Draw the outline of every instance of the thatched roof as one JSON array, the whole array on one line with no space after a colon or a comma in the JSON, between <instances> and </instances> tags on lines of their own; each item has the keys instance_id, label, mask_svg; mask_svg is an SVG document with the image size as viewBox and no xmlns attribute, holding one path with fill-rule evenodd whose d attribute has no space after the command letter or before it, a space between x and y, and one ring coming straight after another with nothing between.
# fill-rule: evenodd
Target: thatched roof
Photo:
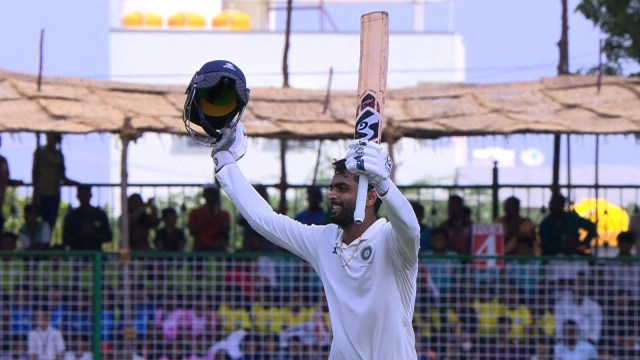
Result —
<instances>
[{"instance_id":1,"label":"thatched roof","mask_svg":"<svg viewBox=\"0 0 640 360\"><path fill-rule=\"evenodd\" d=\"M598 78L590 76L567 76L532 82L484 85L438 84L388 90L384 118L385 137L390 135L417 138L432 138L446 136L527 133L550 133L619 134L640 132L640 79L602 77L600 92L597 91ZM121 132L128 117L133 130L144 132L163 132L185 134L181 116L184 99L184 87L129 84L66 78L44 78L38 93L36 76L0 71L0 131L7 132L55 131L64 133ZM293 89L256 88L251 90L251 100L243 119L250 136L298 139L343 139L353 136L353 123L355 115L355 92L332 92L325 110L325 91Z\"/></svg>"}]
</instances>

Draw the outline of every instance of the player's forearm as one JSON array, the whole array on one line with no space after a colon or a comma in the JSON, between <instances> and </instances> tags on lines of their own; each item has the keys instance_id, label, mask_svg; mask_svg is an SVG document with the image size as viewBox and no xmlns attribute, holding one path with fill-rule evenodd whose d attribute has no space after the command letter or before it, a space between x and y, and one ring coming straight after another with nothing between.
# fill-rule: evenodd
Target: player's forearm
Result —
<instances>
[{"instance_id":1,"label":"player's forearm","mask_svg":"<svg viewBox=\"0 0 640 360\"><path fill-rule=\"evenodd\" d=\"M270 241L279 246L283 247L304 258L306 258L298 248L295 238L298 233L298 229L294 228L297 223L283 215L278 214L274 211L269 203L261 196L257 192L240 171L236 163L226 165L215 175L221 186L240 213L251 227ZM301 234L298 238L302 238Z\"/></svg>"},{"instance_id":2,"label":"player's forearm","mask_svg":"<svg viewBox=\"0 0 640 360\"><path fill-rule=\"evenodd\" d=\"M399 241L399 247L405 255L413 257L416 256L419 247L420 235L420 227L411 205L392 181L386 195L381 198L385 207L386 213Z\"/></svg>"}]
</instances>

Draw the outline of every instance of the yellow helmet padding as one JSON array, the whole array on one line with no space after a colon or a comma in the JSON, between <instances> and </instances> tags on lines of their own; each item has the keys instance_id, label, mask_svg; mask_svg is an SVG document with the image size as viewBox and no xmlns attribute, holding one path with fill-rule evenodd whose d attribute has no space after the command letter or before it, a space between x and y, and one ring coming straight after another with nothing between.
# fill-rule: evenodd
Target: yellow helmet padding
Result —
<instances>
[{"instance_id":1,"label":"yellow helmet padding","mask_svg":"<svg viewBox=\"0 0 640 360\"><path fill-rule=\"evenodd\" d=\"M236 92L233 86L223 86L213 99L208 90L199 90L198 93L203 113L208 116L224 116L229 114L235 110L237 106Z\"/></svg>"}]
</instances>

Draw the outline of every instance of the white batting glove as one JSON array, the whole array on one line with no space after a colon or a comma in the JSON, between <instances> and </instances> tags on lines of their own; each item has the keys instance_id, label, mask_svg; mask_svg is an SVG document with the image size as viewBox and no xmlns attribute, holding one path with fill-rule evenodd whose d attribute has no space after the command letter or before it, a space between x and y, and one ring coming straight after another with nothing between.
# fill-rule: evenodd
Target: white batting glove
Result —
<instances>
[{"instance_id":1,"label":"white batting glove","mask_svg":"<svg viewBox=\"0 0 640 360\"><path fill-rule=\"evenodd\" d=\"M345 157L347 170L354 174L366 176L368 180L374 187L379 195L387 194L391 182L389 178L393 164L392 161L384 150L379 144L365 140L352 140L349 144L349 149Z\"/></svg>"},{"instance_id":2,"label":"white batting glove","mask_svg":"<svg viewBox=\"0 0 640 360\"><path fill-rule=\"evenodd\" d=\"M227 164L235 162L244 156L248 146L248 139L245 127L239 120L234 127L228 128L224 128L221 130L222 136L214 145L211 154L215 164L215 170L218 171Z\"/></svg>"}]
</instances>

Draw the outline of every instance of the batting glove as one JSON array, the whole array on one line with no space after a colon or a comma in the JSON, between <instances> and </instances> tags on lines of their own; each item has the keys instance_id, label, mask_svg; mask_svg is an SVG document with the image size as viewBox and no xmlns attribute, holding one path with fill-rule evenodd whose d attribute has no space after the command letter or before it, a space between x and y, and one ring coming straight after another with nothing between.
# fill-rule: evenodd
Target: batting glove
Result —
<instances>
[{"instance_id":1,"label":"batting glove","mask_svg":"<svg viewBox=\"0 0 640 360\"><path fill-rule=\"evenodd\" d=\"M214 145L211 154L215 164L215 170L218 171L227 164L235 162L244 156L245 153L248 146L248 139L245 127L239 120L233 127L227 128L223 128L221 131L222 134L220 138Z\"/></svg>"},{"instance_id":2,"label":"batting glove","mask_svg":"<svg viewBox=\"0 0 640 360\"><path fill-rule=\"evenodd\" d=\"M389 178L393 164L392 161L384 150L379 144L365 140L352 140L349 145L349 149L345 157L347 170L354 174L366 176L368 180L374 187L378 194L385 194L389 190L390 182Z\"/></svg>"}]
</instances>

